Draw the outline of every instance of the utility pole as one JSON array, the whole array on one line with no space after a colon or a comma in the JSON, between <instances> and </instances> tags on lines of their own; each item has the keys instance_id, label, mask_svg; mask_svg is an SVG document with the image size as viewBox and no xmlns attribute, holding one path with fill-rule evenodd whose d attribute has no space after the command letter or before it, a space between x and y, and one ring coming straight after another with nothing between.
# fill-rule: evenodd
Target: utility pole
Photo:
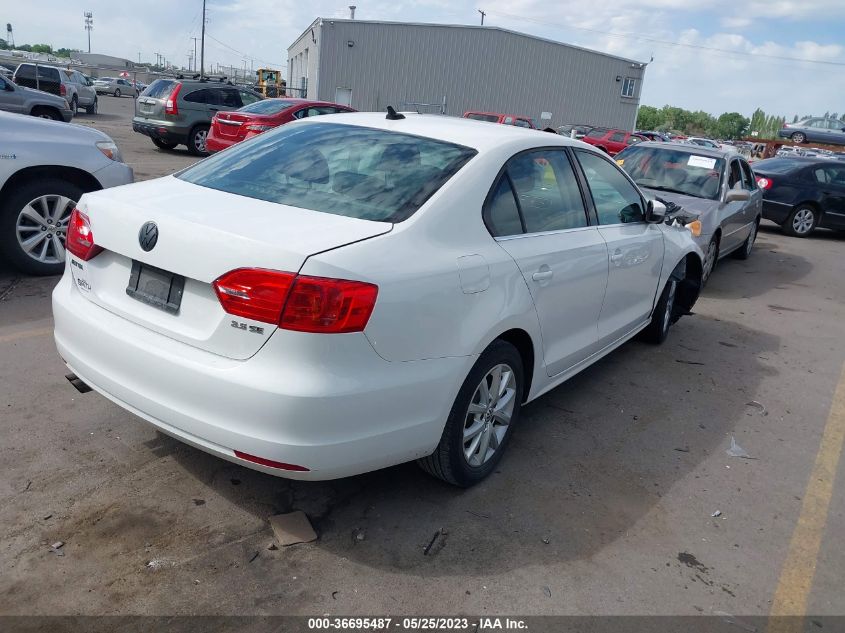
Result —
<instances>
[{"instance_id":1,"label":"utility pole","mask_svg":"<svg viewBox=\"0 0 845 633\"><path fill-rule=\"evenodd\" d=\"M141 52L139 52L138 55L138 60L140 66L141 63Z\"/></svg>"},{"instance_id":2,"label":"utility pole","mask_svg":"<svg viewBox=\"0 0 845 633\"><path fill-rule=\"evenodd\" d=\"M204 72L204 44L205 36L206 14L206 0L203 0L202 18L201 47L200 70L200 79L202 79Z\"/></svg>"},{"instance_id":3,"label":"utility pole","mask_svg":"<svg viewBox=\"0 0 845 633\"><path fill-rule=\"evenodd\" d=\"M85 28L88 34L88 53L91 54L91 31L93 28L93 13L89 11L84 12L85 24Z\"/></svg>"},{"instance_id":4,"label":"utility pole","mask_svg":"<svg viewBox=\"0 0 845 633\"><path fill-rule=\"evenodd\" d=\"M190 38L192 39L194 43L193 62L193 70L196 71L197 49L197 39L199 38L194 37Z\"/></svg>"},{"instance_id":5,"label":"utility pole","mask_svg":"<svg viewBox=\"0 0 845 633\"><path fill-rule=\"evenodd\" d=\"M481 17L481 24L483 27L484 23L484 19L486 15L486 12L485 12L480 9L476 10L480 13Z\"/></svg>"}]
</instances>

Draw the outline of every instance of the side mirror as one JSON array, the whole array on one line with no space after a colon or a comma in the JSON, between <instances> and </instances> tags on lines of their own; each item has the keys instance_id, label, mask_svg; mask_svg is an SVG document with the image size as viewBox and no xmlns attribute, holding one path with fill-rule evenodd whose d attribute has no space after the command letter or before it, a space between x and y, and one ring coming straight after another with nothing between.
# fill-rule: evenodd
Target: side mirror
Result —
<instances>
[{"instance_id":1,"label":"side mirror","mask_svg":"<svg viewBox=\"0 0 845 633\"><path fill-rule=\"evenodd\" d=\"M649 200L647 204L646 217L646 222L655 224L664 222L666 217L667 209L665 205L661 202L656 200Z\"/></svg>"},{"instance_id":2,"label":"side mirror","mask_svg":"<svg viewBox=\"0 0 845 633\"><path fill-rule=\"evenodd\" d=\"M750 200L750 193L748 190L740 189L732 189L727 192L725 200L726 203L735 202L744 202Z\"/></svg>"}]
</instances>

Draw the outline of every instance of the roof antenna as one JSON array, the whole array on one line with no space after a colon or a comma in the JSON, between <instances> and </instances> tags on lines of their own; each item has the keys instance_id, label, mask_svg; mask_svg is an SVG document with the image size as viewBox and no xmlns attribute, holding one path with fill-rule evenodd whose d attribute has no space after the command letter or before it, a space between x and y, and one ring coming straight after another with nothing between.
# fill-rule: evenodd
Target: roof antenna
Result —
<instances>
[{"instance_id":1,"label":"roof antenna","mask_svg":"<svg viewBox=\"0 0 845 633\"><path fill-rule=\"evenodd\" d=\"M398 120L405 119L404 115L396 112L392 106L388 105L387 108L387 114L385 118L388 120Z\"/></svg>"}]
</instances>

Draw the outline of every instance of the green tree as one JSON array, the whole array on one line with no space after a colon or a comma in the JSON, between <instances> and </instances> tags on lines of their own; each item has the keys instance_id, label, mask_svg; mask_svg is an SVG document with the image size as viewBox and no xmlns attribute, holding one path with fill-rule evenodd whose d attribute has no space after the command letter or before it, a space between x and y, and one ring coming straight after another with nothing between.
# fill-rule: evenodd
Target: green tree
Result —
<instances>
[{"instance_id":1,"label":"green tree","mask_svg":"<svg viewBox=\"0 0 845 633\"><path fill-rule=\"evenodd\" d=\"M716 128L717 136L724 139L738 139L745 135L750 124L749 119L736 112L724 113L718 117Z\"/></svg>"},{"instance_id":2,"label":"green tree","mask_svg":"<svg viewBox=\"0 0 845 633\"><path fill-rule=\"evenodd\" d=\"M1 38L0 39L0 50L7 50L8 48L8 44L6 40Z\"/></svg>"},{"instance_id":3,"label":"green tree","mask_svg":"<svg viewBox=\"0 0 845 633\"><path fill-rule=\"evenodd\" d=\"M662 118L658 109L652 106L640 106L638 111L636 127L641 130L654 130L662 123Z\"/></svg>"}]
</instances>

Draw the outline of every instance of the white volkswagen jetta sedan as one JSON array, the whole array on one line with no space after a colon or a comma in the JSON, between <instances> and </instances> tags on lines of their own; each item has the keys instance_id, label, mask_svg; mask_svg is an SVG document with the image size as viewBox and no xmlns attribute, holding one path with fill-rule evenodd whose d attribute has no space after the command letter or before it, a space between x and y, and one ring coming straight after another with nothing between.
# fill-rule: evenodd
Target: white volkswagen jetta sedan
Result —
<instances>
[{"instance_id":1,"label":"white volkswagen jetta sedan","mask_svg":"<svg viewBox=\"0 0 845 633\"><path fill-rule=\"evenodd\" d=\"M86 384L167 434L225 459L274 475L315 480L348 476L416 459L429 472L459 486L472 485L494 470L518 421L522 404L545 393L634 336L662 342L671 323L693 306L700 287L701 253L686 228L664 224L664 206L647 201L635 184L606 156L582 142L536 131L435 116L355 113L295 122L224 151L175 175L83 196L67 230L67 268L53 295L56 345L79 388Z\"/></svg>"}]
</instances>

